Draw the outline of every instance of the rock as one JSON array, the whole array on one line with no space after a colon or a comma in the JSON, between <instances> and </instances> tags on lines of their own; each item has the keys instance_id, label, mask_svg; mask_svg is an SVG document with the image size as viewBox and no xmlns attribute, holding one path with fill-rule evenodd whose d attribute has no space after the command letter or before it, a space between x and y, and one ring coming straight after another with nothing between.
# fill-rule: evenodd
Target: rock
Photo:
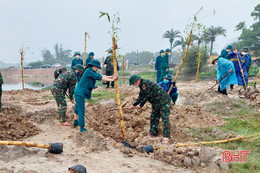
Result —
<instances>
[{"instance_id":1,"label":"rock","mask_svg":"<svg viewBox=\"0 0 260 173\"><path fill-rule=\"evenodd\" d=\"M191 157L196 154L194 153L196 152L191 151L186 154L189 154L187 155Z\"/></svg>"},{"instance_id":2,"label":"rock","mask_svg":"<svg viewBox=\"0 0 260 173\"><path fill-rule=\"evenodd\" d=\"M192 161L192 165L195 167L199 166L200 165L200 161L199 157L193 157L191 161Z\"/></svg>"},{"instance_id":3,"label":"rock","mask_svg":"<svg viewBox=\"0 0 260 173\"><path fill-rule=\"evenodd\" d=\"M206 163L210 162L210 161L215 155L215 151L211 149L206 147L202 147L199 154L199 158L202 163Z\"/></svg>"},{"instance_id":4,"label":"rock","mask_svg":"<svg viewBox=\"0 0 260 173\"><path fill-rule=\"evenodd\" d=\"M222 161L222 159L218 159L217 161L217 165L223 170L229 170L229 166L228 163Z\"/></svg>"},{"instance_id":5,"label":"rock","mask_svg":"<svg viewBox=\"0 0 260 173\"><path fill-rule=\"evenodd\" d=\"M190 167L192 166L192 162L190 158L186 157L185 157L183 162L185 166Z\"/></svg>"},{"instance_id":6,"label":"rock","mask_svg":"<svg viewBox=\"0 0 260 173\"><path fill-rule=\"evenodd\" d=\"M210 173L211 171L212 173L215 172L219 172L219 168L217 164L215 162L211 162L209 166Z\"/></svg>"},{"instance_id":7,"label":"rock","mask_svg":"<svg viewBox=\"0 0 260 173\"><path fill-rule=\"evenodd\" d=\"M201 163L201 167L205 167L207 165L205 163Z\"/></svg>"}]
</instances>

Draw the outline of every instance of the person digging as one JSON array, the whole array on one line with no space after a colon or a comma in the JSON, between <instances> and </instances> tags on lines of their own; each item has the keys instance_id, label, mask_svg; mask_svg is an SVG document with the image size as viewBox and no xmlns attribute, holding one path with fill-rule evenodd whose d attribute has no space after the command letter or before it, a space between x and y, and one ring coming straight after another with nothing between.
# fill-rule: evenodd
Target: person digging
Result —
<instances>
[{"instance_id":1,"label":"person digging","mask_svg":"<svg viewBox=\"0 0 260 173\"><path fill-rule=\"evenodd\" d=\"M169 117L170 113L170 105L171 99L169 95L165 92L163 88L158 85L150 80L142 79L141 76L136 75L132 75L129 80L130 85L136 86L140 86L140 91L138 99L137 99L133 105L128 108L131 109L137 108L139 109L144 106L144 105L148 100L152 105L152 113L150 119L150 132L149 132L152 137L156 136L158 134L159 126L159 122L160 118L162 118L163 126L164 126L162 144L168 144L170 136L170 121Z\"/></svg>"},{"instance_id":2,"label":"person digging","mask_svg":"<svg viewBox=\"0 0 260 173\"><path fill-rule=\"evenodd\" d=\"M74 103L74 101L73 97L75 88L77 81L76 73L83 69L83 66L78 64L74 67L73 68L74 71L72 72L65 70L62 71L61 74L56 74L54 82L51 88L51 92L56 101L58 108L59 120L61 123L61 125L67 126L71 126L70 125L66 120L67 104L65 98L65 97L67 90L69 91L69 95L68 95L71 102ZM57 70L60 71L62 70Z\"/></svg>"},{"instance_id":3,"label":"person digging","mask_svg":"<svg viewBox=\"0 0 260 173\"><path fill-rule=\"evenodd\" d=\"M224 95L228 95L227 90L232 84L233 86L238 83L237 80L236 74L234 66L232 62L228 60L223 57L221 57L214 59L212 62L213 65L217 65L216 69L217 71L217 82L219 82L218 91L220 93Z\"/></svg>"}]
</instances>

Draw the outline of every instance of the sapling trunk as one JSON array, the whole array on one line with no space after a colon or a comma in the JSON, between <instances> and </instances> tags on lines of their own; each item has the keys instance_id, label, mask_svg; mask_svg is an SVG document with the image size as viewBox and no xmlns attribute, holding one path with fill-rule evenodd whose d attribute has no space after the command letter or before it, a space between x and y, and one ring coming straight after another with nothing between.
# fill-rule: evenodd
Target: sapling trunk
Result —
<instances>
[{"instance_id":1,"label":"sapling trunk","mask_svg":"<svg viewBox=\"0 0 260 173\"><path fill-rule=\"evenodd\" d=\"M115 80L115 87L116 93L116 97L118 108L120 118L120 122L122 134L123 138L126 139L125 127L124 122L122 109L120 100L120 96L119 89L118 80ZM112 39L113 47L113 55L112 53L113 58L114 74L118 74L117 65L116 53L117 45L115 37L113 35Z\"/></svg>"},{"instance_id":2,"label":"sapling trunk","mask_svg":"<svg viewBox=\"0 0 260 173\"><path fill-rule=\"evenodd\" d=\"M123 84L125 84L125 65L124 60L125 62L125 56L123 56L123 62L122 66L124 67L122 67L123 73Z\"/></svg>"},{"instance_id":3,"label":"sapling trunk","mask_svg":"<svg viewBox=\"0 0 260 173\"><path fill-rule=\"evenodd\" d=\"M201 50L199 48L199 51L198 64L196 77L196 82L198 82L199 72L200 67L201 55Z\"/></svg>"},{"instance_id":4,"label":"sapling trunk","mask_svg":"<svg viewBox=\"0 0 260 173\"><path fill-rule=\"evenodd\" d=\"M102 72L104 76L105 74L104 61L104 57L102 57Z\"/></svg>"},{"instance_id":5,"label":"sapling trunk","mask_svg":"<svg viewBox=\"0 0 260 173\"><path fill-rule=\"evenodd\" d=\"M184 56L178 70L174 79L174 82L176 82L178 76L184 62L186 58L188 51L191 41L192 34L192 30L191 30L189 35L189 39L187 45Z\"/></svg>"},{"instance_id":6,"label":"sapling trunk","mask_svg":"<svg viewBox=\"0 0 260 173\"><path fill-rule=\"evenodd\" d=\"M22 88L24 91L24 79L23 66L23 60L24 52L22 48L20 52L21 58L21 72L22 84Z\"/></svg>"},{"instance_id":7,"label":"sapling trunk","mask_svg":"<svg viewBox=\"0 0 260 173\"><path fill-rule=\"evenodd\" d=\"M191 41L192 34L192 30L191 30L189 35L189 39L187 45L184 56L178 70L175 76L174 81L175 83L176 81L178 76L184 62L186 58L187 54ZM173 87L173 85L172 84L169 90L168 93L169 94Z\"/></svg>"},{"instance_id":8,"label":"sapling trunk","mask_svg":"<svg viewBox=\"0 0 260 173\"><path fill-rule=\"evenodd\" d=\"M85 32L85 44L84 53L83 66L85 65L86 56L86 52L87 42L87 32Z\"/></svg>"}]
</instances>

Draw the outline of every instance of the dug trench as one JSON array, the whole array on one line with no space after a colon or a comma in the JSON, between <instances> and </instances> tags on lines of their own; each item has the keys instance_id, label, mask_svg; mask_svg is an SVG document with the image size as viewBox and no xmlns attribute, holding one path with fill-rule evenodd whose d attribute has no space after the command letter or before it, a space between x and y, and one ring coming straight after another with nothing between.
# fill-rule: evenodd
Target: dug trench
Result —
<instances>
[{"instance_id":1,"label":"dug trench","mask_svg":"<svg viewBox=\"0 0 260 173\"><path fill-rule=\"evenodd\" d=\"M114 99L100 101L98 104L87 102L86 107L86 114L90 119L85 121L88 131L85 135L78 134L79 129L71 129L68 127L59 127L59 123L55 119L57 116L57 110L55 102L51 96L50 91L34 91L32 90L4 92L3 107L1 114L1 120L11 119L14 125L10 125L8 130L23 129L27 135L20 134L14 136L2 137L1 140L35 140L41 141L44 139L55 140L59 136L53 137L47 137L53 135L53 131L60 131L61 135L66 137L63 138L65 145L72 147L66 149L79 154L81 149L87 154L105 151L114 151L114 149L120 150L126 158L130 158L139 156L153 159L167 163L171 165L200 169L224 170L229 169L227 165L220 162L220 155L221 151L217 148L201 147L184 147L176 148L174 144L183 143L187 143L195 141L190 133L187 133L187 129L215 127L225 124L225 121L217 115L210 113L202 108L205 102L197 102L201 97L215 100L219 100L219 95L212 97L215 92L200 93L206 87L193 90L193 96L186 88L185 82L183 85L182 98L181 97L177 106L172 105L170 117L171 123L171 143L165 147L161 147L162 131L162 122L160 122L160 128L158 136L154 138L149 137L149 131L151 106L148 102L141 110L124 110L124 118L127 140L131 145L136 146L136 150L124 147L121 143L122 136L118 112L117 110L108 111L118 107ZM134 100L138 97L138 89L121 86L120 91L121 95L128 95L121 100L123 107L127 107L133 104ZM149 154L140 152L140 147L144 145L151 145L162 148ZM68 116L72 117L73 108L72 104L68 102ZM32 134L29 129L23 128L23 124L34 129ZM0 125L0 130L6 131L6 127ZM26 151L28 154L32 158L32 152ZM26 150L16 149L23 152ZM99 92L99 88L94 92ZM230 137L224 135L223 138ZM194 104L190 104L192 100Z\"/></svg>"}]
</instances>

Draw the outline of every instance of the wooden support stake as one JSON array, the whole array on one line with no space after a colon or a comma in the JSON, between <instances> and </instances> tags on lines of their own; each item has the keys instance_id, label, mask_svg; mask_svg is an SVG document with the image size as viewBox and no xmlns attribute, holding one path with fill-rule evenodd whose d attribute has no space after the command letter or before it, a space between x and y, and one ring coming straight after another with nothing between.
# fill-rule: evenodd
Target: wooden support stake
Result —
<instances>
[{"instance_id":1,"label":"wooden support stake","mask_svg":"<svg viewBox=\"0 0 260 173\"><path fill-rule=\"evenodd\" d=\"M87 40L87 32L85 32L85 44L84 53L83 66L84 68L86 58L86 54ZM86 63L86 65L87 65L87 64Z\"/></svg>"},{"instance_id":2,"label":"wooden support stake","mask_svg":"<svg viewBox=\"0 0 260 173\"><path fill-rule=\"evenodd\" d=\"M123 84L125 84L125 56L123 56L123 62L122 67L123 65L122 69L123 67Z\"/></svg>"},{"instance_id":3,"label":"wooden support stake","mask_svg":"<svg viewBox=\"0 0 260 173\"><path fill-rule=\"evenodd\" d=\"M24 52L23 47L20 51L21 59L21 71L22 85L22 90L24 90L24 79L23 68L23 64Z\"/></svg>"},{"instance_id":4,"label":"wooden support stake","mask_svg":"<svg viewBox=\"0 0 260 173\"><path fill-rule=\"evenodd\" d=\"M191 41L192 34L192 30L191 29L189 36L189 40L188 41L186 50L183 58L178 70L174 79L174 82L176 82L178 76L184 62L186 58L188 51ZM174 86L172 84L169 90L170 92ZM169 91L168 94L170 93Z\"/></svg>"},{"instance_id":5,"label":"wooden support stake","mask_svg":"<svg viewBox=\"0 0 260 173\"><path fill-rule=\"evenodd\" d=\"M123 138L126 139L126 135L124 121L122 109L120 101L120 96L119 89L118 80L115 80L115 87L116 93L116 97L118 108L120 118L120 122L122 134ZM113 52L112 56L113 56L114 73L114 74L118 74L117 67L116 51L117 47L116 39L113 35L112 39L113 47Z\"/></svg>"},{"instance_id":6,"label":"wooden support stake","mask_svg":"<svg viewBox=\"0 0 260 173\"><path fill-rule=\"evenodd\" d=\"M198 82L199 72L200 65L201 57L201 50L199 48L199 51L198 64L196 77L196 82Z\"/></svg>"},{"instance_id":7,"label":"wooden support stake","mask_svg":"<svg viewBox=\"0 0 260 173\"><path fill-rule=\"evenodd\" d=\"M104 62L104 57L102 57L102 71L103 75L105 75L105 71Z\"/></svg>"}]
</instances>

